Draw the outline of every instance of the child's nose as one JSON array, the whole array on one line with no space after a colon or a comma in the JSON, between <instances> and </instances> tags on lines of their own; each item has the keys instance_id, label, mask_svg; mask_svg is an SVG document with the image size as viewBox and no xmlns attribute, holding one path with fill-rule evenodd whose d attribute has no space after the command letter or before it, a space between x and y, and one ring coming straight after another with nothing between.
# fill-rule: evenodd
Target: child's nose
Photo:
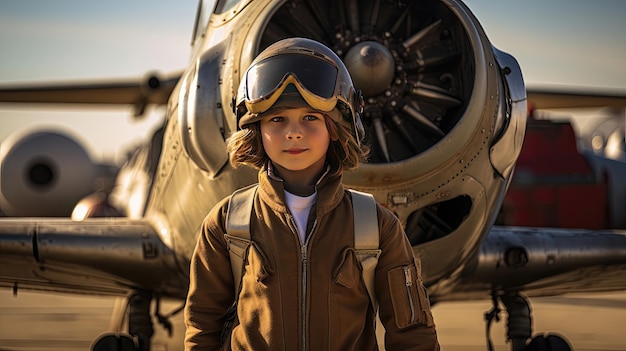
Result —
<instances>
[{"instance_id":1,"label":"child's nose","mask_svg":"<svg viewBox=\"0 0 626 351\"><path fill-rule=\"evenodd\" d=\"M302 138L302 134L298 132L290 132L287 134L287 138L291 140L294 139L300 139Z\"/></svg>"},{"instance_id":2,"label":"child's nose","mask_svg":"<svg viewBox=\"0 0 626 351\"><path fill-rule=\"evenodd\" d=\"M287 131L287 135L286 136L289 140L296 139L301 139L303 135L301 129L299 125L295 123L291 123Z\"/></svg>"}]
</instances>

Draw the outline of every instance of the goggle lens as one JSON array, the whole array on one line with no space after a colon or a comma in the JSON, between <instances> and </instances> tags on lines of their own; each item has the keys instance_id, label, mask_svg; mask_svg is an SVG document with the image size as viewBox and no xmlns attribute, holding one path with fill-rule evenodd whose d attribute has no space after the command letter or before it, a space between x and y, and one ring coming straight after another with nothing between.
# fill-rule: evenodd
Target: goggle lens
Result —
<instances>
[{"instance_id":1,"label":"goggle lens","mask_svg":"<svg viewBox=\"0 0 626 351\"><path fill-rule=\"evenodd\" d=\"M294 76L303 89L307 90L315 96L324 100L337 99L336 85L338 74L338 68L331 63L323 59L304 55L278 55L266 59L251 67L246 77L246 99L249 104L253 104L258 101L270 98L283 84L290 74Z\"/></svg>"}]
</instances>

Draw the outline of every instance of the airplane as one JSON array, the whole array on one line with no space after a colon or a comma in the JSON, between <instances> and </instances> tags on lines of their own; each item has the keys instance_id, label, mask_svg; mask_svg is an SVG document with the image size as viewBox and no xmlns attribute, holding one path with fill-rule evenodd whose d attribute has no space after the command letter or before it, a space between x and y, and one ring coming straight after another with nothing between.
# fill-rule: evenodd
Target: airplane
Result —
<instances>
[{"instance_id":1,"label":"airplane","mask_svg":"<svg viewBox=\"0 0 626 351\"><path fill-rule=\"evenodd\" d=\"M112 177L110 166L75 161L85 152L68 136L54 132L41 132L2 142L0 153L0 236L0 286L18 291L25 289L118 296L124 300L111 318L118 321L114 330L95 340L92 349L149 350L153 331L152 315L167 326L167 319L159 311L162 298L185 299L190 261L202 219L213 205L236 189L256 181L255 169L231 169L223 142L236 127L231 102L243 73L257 53L277 40L297 36L315 39L331 47L346 63L357 87L364 92L365 104L362 116L372 153L368 163L344 176L346 186L371 193L399 217L423 267L423 277L433 304L491 298L494 305L486 325L497 318L501 305L506 309L511 350L571 349L565 338L557 334L533 334L529 298L569 293L621 290L626 289L626 231L615 231L493 226L512 178L524 138L527 121L527 101L545 99L557 107L568 107L575 101L590 106L626 106L626 94L603 96L527 90L516 58L495 48L468 7L459 0L425 1L334 1L200 0L188 68L163 78L151 76L140 81L0 87L0 103L80 103L133 105L138 116L151 104L166 106L165 122ZM100 179L102 188L57 212L73 184L89 184Z\"/></svg>"}]
</instances>

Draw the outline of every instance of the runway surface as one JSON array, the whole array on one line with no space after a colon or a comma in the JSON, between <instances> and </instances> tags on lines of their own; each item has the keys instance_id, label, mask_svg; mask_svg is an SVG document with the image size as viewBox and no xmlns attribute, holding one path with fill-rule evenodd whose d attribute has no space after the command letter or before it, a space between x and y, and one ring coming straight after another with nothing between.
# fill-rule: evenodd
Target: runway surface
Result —
<instances>
[{"instance_id":1,"label":"runway surface","mask_svg":"<svg viewBox=\"0 0 626 351\"><path fill-rule=\"evenodd\" d=\"M114 298L107 298L19 291L15 298L10 290L0 289L0 350L24 351L37 350L87 350L96 337L109 329L110 316L114 306ZM626 350L626 292L533 299L534 332L557 332L567 337L574 349L578 351L601 350ZM434 314L442 350L461 351L486 350L484 313L492 307L490 301L444 303L433 307ZM151 350L182 350L182 313L171 319L174 325L173 338L169 338L163 328L155 323L154 329L158 332ZM500 322L491 326L492 341L497 351L510 350L505 340L506 313L502 312ZM166 314L180 306L180 302L168 302L161 309L161 313Z\"/></svg>"}]
</instances>

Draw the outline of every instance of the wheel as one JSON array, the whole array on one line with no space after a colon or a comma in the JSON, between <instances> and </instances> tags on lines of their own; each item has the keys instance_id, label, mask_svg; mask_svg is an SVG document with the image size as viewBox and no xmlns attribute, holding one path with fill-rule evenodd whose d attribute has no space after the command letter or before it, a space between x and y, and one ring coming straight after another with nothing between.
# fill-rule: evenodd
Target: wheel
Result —
<instances>
[{"instance_id":1,"label":"wheel","mask_svg":"<svg viewBox=\"0 0 626 351\"><path fill-rule=\"evenodd\" d=\"M138 344L136 340L131 336L127 334L121 333L105 333L97 338L92 345L91 348L92 351L134 351L138 350Z\"/></svg>"},{"instance_id":2,"label":"wheel","mask_svg":"<svg viewBox=\"0 0 626 351\"><path fill-rule=\"evenodd\" d=\"M526 347L526 351L572 351L571 347L565 338L559 335L555 334L545 333L547 334L539 335L535 336Z\"/></svg>"}]
</instances>

